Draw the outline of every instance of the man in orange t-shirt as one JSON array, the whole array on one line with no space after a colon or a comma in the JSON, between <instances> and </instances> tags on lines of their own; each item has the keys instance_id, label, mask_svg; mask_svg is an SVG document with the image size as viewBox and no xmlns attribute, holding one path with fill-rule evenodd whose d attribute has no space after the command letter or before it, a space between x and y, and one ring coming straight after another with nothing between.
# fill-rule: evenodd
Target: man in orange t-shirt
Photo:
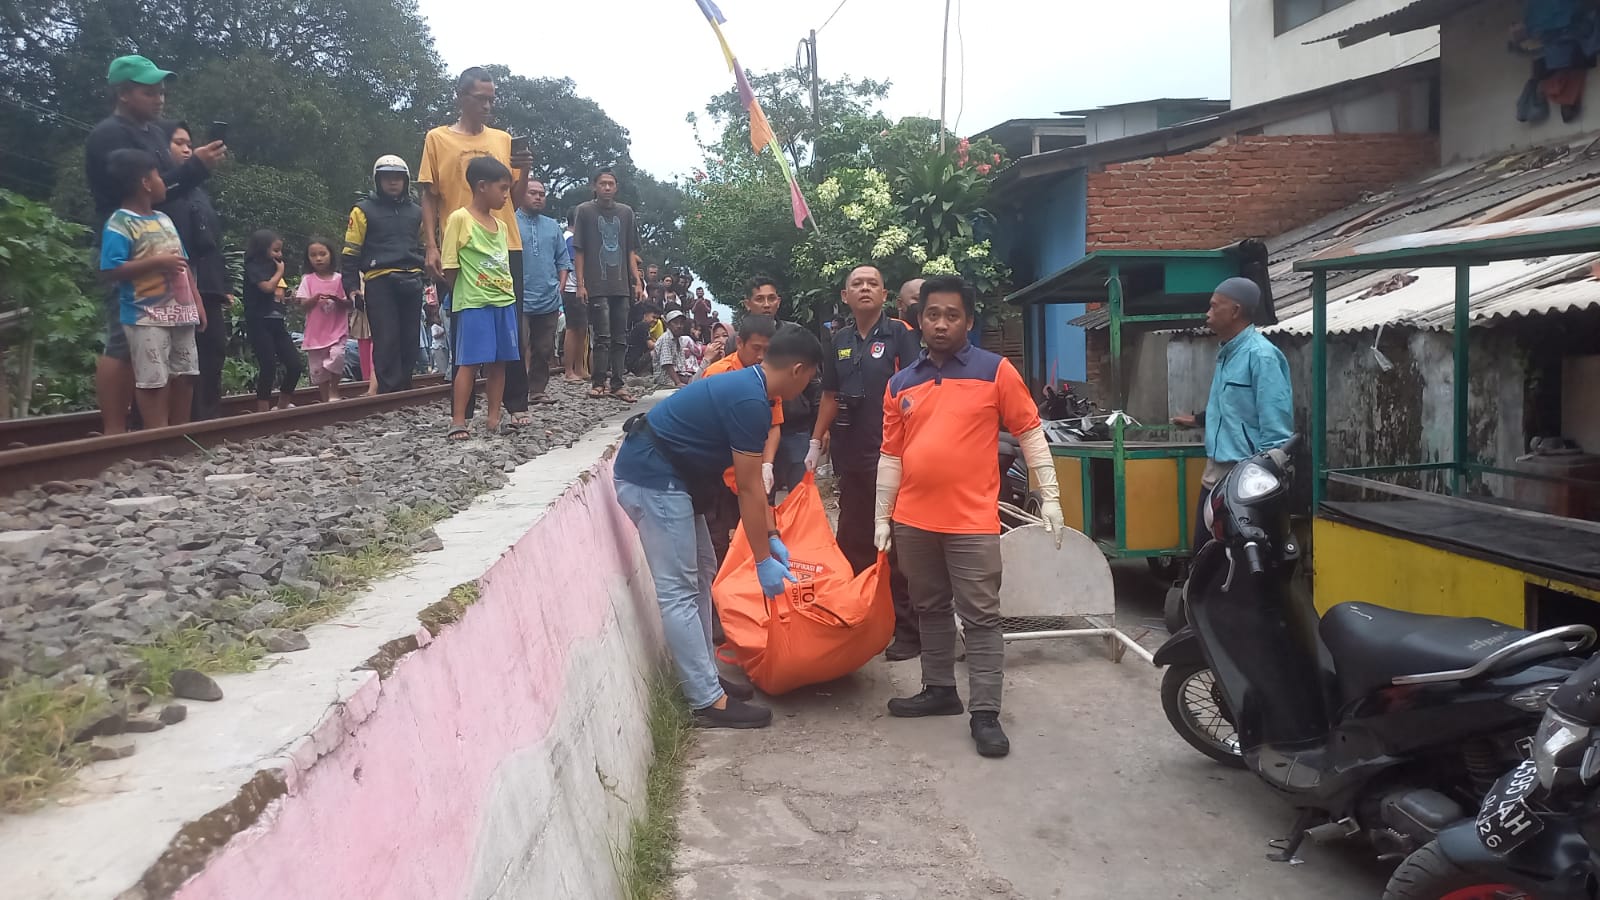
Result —
<instances>
[{"instance_id":1,"label":"man in orange t-shirt","mask_svg":"<svg viewBox=\"0 0 1600 900\"><path fill-rule=\"evenodd\" d=\"M951 608L963 621L968 663L972 735L981 756L1000 757L1009 753L1009 742L998 721L1003 683L1004 646L1000 623L1001 552L1000 548L998 438L1002 426L1016 436L1040 490L1046 527L1058 535L1064 526L1053 462L1030 391L1008 360L970 344L968 334L976 319L976 291L958 275L931 277L922 285L919 323L926 347L917 362L893 375L884 398L884 434L878 470L874 541L880 552L896 546L920 630L923 691L913 697L889 700L889 713L900 718L963 713L954 675L956 628Z\"/></svg>"},{"instance_id":2,"label":"man in orange t-shirt","mask_svg":"<svg viewBox=\"0 0 1600 900\"><path fill-rule=\"evenodd\" d=\"M767 348L776 332L777 321L769 316L746 315L740 321L736 330L735 352L709 365L696 376L696 380L759 365L763 362ZM731 531L739 525L739 512L737 504L737 487L730 467L724 474L724 480L732 493L722 496L705 515L719 566L725 557L731 541ZM764 487L770 496L773 485L773 463L783 421L783 405L775 402L772 406L772 427L764 449L762 470Z\"/></svg>"}]
</instances>

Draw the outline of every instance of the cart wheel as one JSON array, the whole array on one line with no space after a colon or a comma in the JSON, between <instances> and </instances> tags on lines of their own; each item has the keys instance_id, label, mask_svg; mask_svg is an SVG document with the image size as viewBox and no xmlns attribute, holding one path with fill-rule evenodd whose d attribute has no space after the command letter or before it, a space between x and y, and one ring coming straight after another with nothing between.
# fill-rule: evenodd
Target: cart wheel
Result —
<instances>
[{"instance_id":1,"label":"cart wheel","mask_svg":"<svg viewBox=\"0 0 1600 900\"><path fill-rule=\"evenodd\" d=\"M1175 557L1148 557L1146 561L1151 574L1158 579L1168 584L1176 582L1180 577L1184 563L1182 559Z\"/></svg>"},{"instance_id":2,"label":"cart wheel","mask_svg":"<svg viewBox=\"0 0 1600 900\"><path fill-rule=\"evenodd\" d=\"M1041 495L1038 491L1030 491L1024 506L1024 511L1039 518L1042 514L1043 504L1043 499Z\"/></svg>"}]
</instances>

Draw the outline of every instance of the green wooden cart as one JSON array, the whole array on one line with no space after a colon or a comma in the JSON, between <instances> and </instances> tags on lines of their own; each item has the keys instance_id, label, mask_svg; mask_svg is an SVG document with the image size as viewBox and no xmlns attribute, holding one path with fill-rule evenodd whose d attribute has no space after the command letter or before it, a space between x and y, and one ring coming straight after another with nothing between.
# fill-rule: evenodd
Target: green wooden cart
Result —
<instances>
[{"instance_id":1,"label":"green wooden cart","mask_svg":"<svg viewBox=\"0 0 1600 900\"><path fill-rule=\"evenodd\" d=\"M1170 576L1191 552L1192 518L1201 488L1206 453L1197 432L1176 430L1167 425L1141 425L1114 413L1099 418L1109 421L1110 440L1069 442L1052 440L1065 522L1092 538L1109 558L1146 558L1157 575ZM1046 307L1062 304L1088 304L1101 306L1109 332L1109 367L1103 372L1105 407L1121 411L1126 401L1124 329L1157 330L1192 327L1203 321L1212 291L1218 283L1239 273L1240 261L1234 251L1107 251L1092 252L1065 268L1007 297L1007 302L1022 307L1029 372L1044 372ZM1046 377L1033 377L1031 387L1041 389Z\"/></svg>"}]
</instances>

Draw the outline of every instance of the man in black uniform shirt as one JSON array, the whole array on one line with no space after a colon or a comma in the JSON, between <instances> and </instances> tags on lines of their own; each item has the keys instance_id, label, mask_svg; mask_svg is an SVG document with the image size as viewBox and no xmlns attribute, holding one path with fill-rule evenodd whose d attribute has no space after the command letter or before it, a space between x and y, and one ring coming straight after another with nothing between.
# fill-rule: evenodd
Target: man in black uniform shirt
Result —
<instances>
[{"instance_id":1,"label":"man in black uniform shirt","mask_svg":"<svg viewBox=\"0 0 1600 900\"><path fill-rule=\"evenodd\" d=\"M921 353L918 337L901 321L883 313L887 294L878 268L866 264L850 271L840 295L853 317L833 333L832 348L825 352L821 376L822 398L812 444L814 449L829 441L839 497L837 543L857 573L871 566L877 557L873 534L878 462L883 435L883 401L888 382L899 369L912 365ZM911 659L920 653L919 627L911 612L906 582L892 550L889 559L896 620L895 639L885 655L892 660Z\"/></svg>"}]
</instances>

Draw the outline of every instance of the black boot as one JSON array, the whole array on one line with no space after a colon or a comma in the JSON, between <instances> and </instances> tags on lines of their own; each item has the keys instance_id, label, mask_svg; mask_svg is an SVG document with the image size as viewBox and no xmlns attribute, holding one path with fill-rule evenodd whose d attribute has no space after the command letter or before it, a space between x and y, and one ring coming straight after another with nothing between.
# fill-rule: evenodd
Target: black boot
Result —
<instances>
[{"instance_id":1,"label":"black boot","mask_svg":"<svg viewBox=\"0 0 1600 900\"><path fill-rule=\"evenodd\" d=\"M768 727L772 720L771 709L737 700L729 696L723 710L713 706L695 710L692 717L693 725L700 728L755 729Z\"/></svg>"},{"instance_id":2,"label":"black boot","mask_svg":"<svg viewBox=\"0 0 1600 900\"><path fill-rule=\"evenodd\" d=\"M892 644L885 650L885 658L889 661L902 661L917 658L920 654L920 640L915 636L903 636L897 635Z\"/></svg>"},{"instance_id":3,"label":"black boot","mask_svg":"<svg viewBox=\"0 0 1600 900\"><path fill-rule=\"evenodd\" d=\"M978 711L971 714L970 729L979 754L984 757L997 758L1008 756L1010 747L1009 741L998 720L998 713L991 711Z\"/></svg>"},{"instance_id":4,"label":"black boot","mask_svg":"<svg viewBox=\"0 0 1600 900\"><path fill-rule=\"evenodd\" d=\"M964 707L956 688L952 686L925 686L921 692L913 697L891 699L888 703L888 709L891 715L899 717L953 716L962 714Z\"/></svg>"}]
</instances>

